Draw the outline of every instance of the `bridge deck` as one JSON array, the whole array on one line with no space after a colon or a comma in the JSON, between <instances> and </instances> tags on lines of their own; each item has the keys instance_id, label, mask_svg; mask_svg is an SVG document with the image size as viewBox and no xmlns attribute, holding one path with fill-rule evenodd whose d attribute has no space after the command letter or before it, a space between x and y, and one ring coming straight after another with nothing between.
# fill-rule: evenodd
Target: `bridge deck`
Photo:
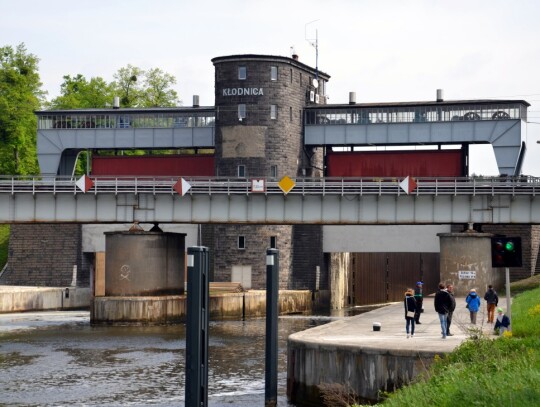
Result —
<instances>
[{"instance_id":1,"label":"bridge deck","mask_svg":"<svg viewBox=\"0 0 540 407\"><path fill-rule=\"evenodd\" d=\"M540 178L458 178L416 179L417 186L409 195L401 188L399 179L326 178L308 179L301 178L294 180L294 186L287 194L283 191L278 180L263 180L260 184L248 179L185 178L191 188L182 196L177 193L179 178L93 178L93 185L86 193L80 190L73 179L41 179L36 177L27 179L15 178L0 179L0 222L65 222L98 223L152 222L167 223L240 223L263 224L411 224L482 223L540 223Z\"/></svg>"}]
</instances>

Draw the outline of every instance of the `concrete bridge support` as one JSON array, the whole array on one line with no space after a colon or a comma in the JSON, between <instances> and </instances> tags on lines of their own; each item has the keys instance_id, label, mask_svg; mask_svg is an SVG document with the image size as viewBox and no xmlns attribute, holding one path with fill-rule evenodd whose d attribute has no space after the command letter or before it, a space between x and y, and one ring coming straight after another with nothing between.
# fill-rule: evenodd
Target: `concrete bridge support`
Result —
<instances>
[{"instance_id":1,"label":"concrete bridge support","mask_svg":"<svg viewBox=\"0 0 540 407\"><path fill-rule=\"evenodd\" d=\"M440 278L442 282L453 284L456 296L466 296L470 289L476 289L482 298L488 284L492 284L497 291L501 291L504 283L504 270L494 269L491 265L491 238L493 235L489 233L479 233L472 230L461 233L439 233L440 243Z\"/></svg>"}]
</instances>

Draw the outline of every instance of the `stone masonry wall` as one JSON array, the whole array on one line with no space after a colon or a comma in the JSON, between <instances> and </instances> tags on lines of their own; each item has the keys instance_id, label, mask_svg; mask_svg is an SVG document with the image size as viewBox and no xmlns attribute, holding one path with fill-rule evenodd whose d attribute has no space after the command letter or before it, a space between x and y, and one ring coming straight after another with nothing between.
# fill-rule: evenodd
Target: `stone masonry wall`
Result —
<instances>
[{"instance_id":1,"label":"stone masonry wall","mask_svg":"<svg viewBox=\"0 0 540 407\"><path fill-rule=\"evenodd\" d=\"M289 276L291 275L292 263L290 247L291 247L292 226L279 226L215 225L214 230L215 253L214 260L214 281L231 281L232 266L251 266L251 275L252 289L266 289L266 251L270 246L271 237L275 235L279 254L279 289L289 289ZM245 236L245 249L238 249L238 236Z\"/></svg>"},{"instance_id":2,"label":"stone masonry wall","mask_svg":"<svg viewBox=\"0 0 540 407\"><path fill-rule=\"evenodd\" d=\"M88 270L83 270L81 247L82 243L82 225L60 224L13 224L11 228L8 253L8 266L1 279L0 283L6 285L63 287L71 285L74 265L78 267L78 286L88 286L89 282Z\"/></svg>"},{"instance_id":3,"label":"stone masonry wall","mask_svg":"<svg viewBox=\"0 0 540 407\"><path fill-rule=\"evenodd\" d=\"M223 177L238 177L238 165L244 165L246 178L268 177L275 176L278 180L286 175L292 178L322 176L323 152L321 148L303 148L303 109L308 102L309 91L314 89L312 82L316 74L313 69L291 58L266 56L241 55L214 59L216 95L216 122L215 137L216 175ZM210 267L216 281L230 281L232 266L252 266L252 288L265 288L266 279L265 250L270 247L270 236L276 236L280 262L280 289L315 289L315 266L321 267L320 289L327 286L322 250L322 230L320 226L275 226L219 225L214 228L210 250L216 252ZM241 104L246 105L246 117L239 120L237 107ZM246 249L238 249L238 235L246 238ZM246 67L246 80L238 79L239 66ZM271 67L277 67L277 80L271 80ZM271 105L276 105L277 113L275 118L271 118ZM319 77L321 82L327 81L329 77L322 73Z\"/></svg>"}]
</instances>

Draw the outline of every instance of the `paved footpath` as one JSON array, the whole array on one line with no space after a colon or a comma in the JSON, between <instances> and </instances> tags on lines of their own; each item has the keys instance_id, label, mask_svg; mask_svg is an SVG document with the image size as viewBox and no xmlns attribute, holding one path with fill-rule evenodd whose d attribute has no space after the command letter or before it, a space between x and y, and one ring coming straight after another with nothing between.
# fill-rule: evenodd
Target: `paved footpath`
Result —
<instances>
[{"instance_id":1,"label":"paved footpath","mask_svg":"<svg viewBox=\"0 0 540 407\"><path fill-rule=\"evenodd\" d=\"M487 335L492 335L493 325L487 323L486 303L483 301L477 316L477 325L471 325L469 313L465 306L465 297L456 297L456 305L450 330L454 335L442 340L441 329L438 315L434 309L434 297L425 297L423 307L425 311L421 315L420 320L421 324L416 326L414 338L406 338L404 311L403 303L394 303L360 315L346 318L291 335L290 339L321 345L325 344L355 348L397 351L435 352L450 353L466 339L471 336L470 327L480 330ZM381 331L373 331L373 322L381 323Z\"/></svg>"}]
</instances>

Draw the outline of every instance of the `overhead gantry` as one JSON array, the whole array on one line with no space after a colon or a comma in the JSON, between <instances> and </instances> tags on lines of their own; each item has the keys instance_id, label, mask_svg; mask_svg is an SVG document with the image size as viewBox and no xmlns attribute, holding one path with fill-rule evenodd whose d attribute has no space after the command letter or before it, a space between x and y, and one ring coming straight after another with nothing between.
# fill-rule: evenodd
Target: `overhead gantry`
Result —
<instances>
[{"instance_id":1,"label":"overhead gantry","mask_svg":"<svg viewBox=\"0 0 540 407\"><path fill-rule=\"evenodd\" d=\"M500 175L515 176L520 174L525 151L527 108L529 104L522 100L464 100L462 101L447 101L334 105L311 107L305 109L304 145L308 146L343 147L389 146L394 148L398 146L405 147L430 145L435 146L482 144L492 144Z\"/></svg>"},{"instance_id":2,"label":"overhead gantry","mask_svg":"<svg viewBox=\"0 0 540 407\"><path fill-rule=\"evenodd\" d=\"M519 176L525 152L526 126L528 102L520 100L472 100L467 101L410 102L402 103L331 105L307 107L304 111L304 145L329 147L402 146L492 144L500 175ZM123 150L134 149L151 150L185 148L215 148L215 122L220 110L213 107L181 107L175 108L123 109L94 109L59 111L37 111L38 120L37 143L40 168L43 176L72 175L78 154L86 150Z\"/></svg>"}]
</instances>

